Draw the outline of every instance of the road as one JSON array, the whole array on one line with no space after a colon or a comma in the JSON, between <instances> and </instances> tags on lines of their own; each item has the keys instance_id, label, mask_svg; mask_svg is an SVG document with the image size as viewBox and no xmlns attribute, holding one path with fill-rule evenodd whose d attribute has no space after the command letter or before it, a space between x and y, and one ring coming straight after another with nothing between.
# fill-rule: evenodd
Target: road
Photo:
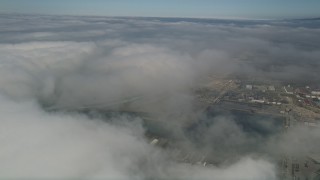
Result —
<instances>
[{"instance_id":1,"label":"road","mask_svg":"<svg viewBox=\"0 0 320 180\"><path fill-rule=\"evenodd\" d=\"M225 94L228 90L231 85L232 85L233 81L234 80L232 80L228 81L224 86L223 89L219 94L213 101L212 104L215 104L219 102L220 100Z\"/></svg>"}]
</instances>

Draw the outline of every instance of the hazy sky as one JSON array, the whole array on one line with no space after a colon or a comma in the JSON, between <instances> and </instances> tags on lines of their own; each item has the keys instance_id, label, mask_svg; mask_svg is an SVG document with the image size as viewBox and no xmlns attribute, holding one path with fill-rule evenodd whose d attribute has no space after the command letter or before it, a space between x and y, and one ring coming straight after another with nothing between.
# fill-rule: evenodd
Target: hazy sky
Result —
<instances>
[{"instance_id":1,"label":"hazy sky","mask_svg":"<svg viewBox=\"0 0 320 180\"><path fill-rule=\"evenodd\" d=\"M316 17L320 16L320 0L233 0L0 0L0 13L17 13L54 14L88 15L119 16L143 16L176 17L202 17L225 18L245 18L264 19L295 18Z\"/></svg>"}]
</instances>

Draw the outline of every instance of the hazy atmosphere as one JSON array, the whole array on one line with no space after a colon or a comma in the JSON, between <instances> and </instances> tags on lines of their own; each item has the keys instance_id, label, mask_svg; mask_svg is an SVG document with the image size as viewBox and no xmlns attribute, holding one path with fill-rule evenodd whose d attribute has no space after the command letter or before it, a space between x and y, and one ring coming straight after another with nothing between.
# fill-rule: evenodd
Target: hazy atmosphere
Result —
<instances>
[{"instance_id":1,"label":"hazy atmosphere","mask_svg":"<svg viewBox=\"0 0 320 180\"><path fill-rule=\"evenodd\" d=\"M71 14L62 9L46 13L47 4L32 0L27 2L13 0L1 2L0 23L0 179L169 179L257 179L261 180L282 179L282 157L306 157L320 153L320 127L311 128L294 124L318 123L317 105L301 110L304 105L297 107L289 103L307 102L289 91L292 86L312 89L314 103L320 98L316 93L320 87L320 21L313 10L295 13L289 9L281 14L279 9L274 13L250 11L248 17L243 13L247 7L237 11L212 14L207 17L239 17L234 20L228 19L166 18L161 8L154 13L135 13L138 8L123 6L132 10L127 13L90 13L88 9L76 8ZM245 105L254 109L247 112L226 109L224 103L235 103L231 98L238 91L241 96L234 107L249 98L250 102ZM194 2L190 0L175 15L170 9L167 16L206 17L206 13L188 10ZM265 91L260 95L253 94L253 89L264 84L268 84L268 91L280 91L281 100L277 100L278 96L269 101ZM227 85L234 82L246 90L226 90ZM207 105L198 99L206 93L213 97ZM259 113L264 109L276 108L276 114ZM299 120L292 120L295 109L301 111ZM221 78L227 83L216 93ZM291 8L295 9L299 2L293 1ZM258 102L263 95L263 105L253 104ZM207 6L213 5L208 1L198 7ZM220 1L222 7L234 7ZM33 3L39 5L39 10L33 10ZM315 0L305 7L319 4ZM157 1L159 7L168 7L164 4ZM117 16L146 16L142 17L121 17ZM58 2L50 2L54 8ZM173 8L179 3L174 0ZM310 115L306 120L303 113ZM141 6L155 6L147 3ZM276 20L257 20L271 18ZM83 16L63 15L74 14ZM110 2L110 7L116 2ZM24 11L17 13L23 7ZM18 5L11 4L19 1Z\"/></svg>"},{"instance_id":2,"label":"hazy atmosphere","mask_svg":"<svg viewBox=\"0 0 320 180\"><path fill-rule=\"evenodd\" d=\"M312 18L320 16L319 10L320 4L319 0L306 0L308 1L295 0L238 0L160 0L77 0L1 0L0 13L17 13L65 15L87 15L110 16L123 16L154 17L178 17L217 18L240 19L264 19L307 18Z\"/></svg>"}]
</instances>

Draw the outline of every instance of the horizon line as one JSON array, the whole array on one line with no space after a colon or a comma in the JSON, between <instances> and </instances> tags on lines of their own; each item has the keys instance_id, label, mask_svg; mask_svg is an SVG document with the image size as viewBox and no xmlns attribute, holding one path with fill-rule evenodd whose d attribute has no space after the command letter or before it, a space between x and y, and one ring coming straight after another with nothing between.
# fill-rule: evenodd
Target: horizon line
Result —
<instances>
[{"instance_id":1,"label":"horizon line","mask_svg":"<svg viewBox=\"0 0 320 180\"><path fill-rule=\"evenodd\" d=\"M139 16L131 15L133 16L119 15L103 15L83 14L65 14L37 13L30 13L10 12L1 12L0 10L0 15L18 15L39 16L60 16L81 17L96 17L117 18L165 18L169 19L173 18L180 19L204 19L211 20L209 19L216 20L225 20L246 21L274 21L293 20L314 19L320 18L320 17L314 17L316 16L311 17L307 17L283 18L257 18L237 17L201 17L181 16Z\"/></svg>"}]
</instances>

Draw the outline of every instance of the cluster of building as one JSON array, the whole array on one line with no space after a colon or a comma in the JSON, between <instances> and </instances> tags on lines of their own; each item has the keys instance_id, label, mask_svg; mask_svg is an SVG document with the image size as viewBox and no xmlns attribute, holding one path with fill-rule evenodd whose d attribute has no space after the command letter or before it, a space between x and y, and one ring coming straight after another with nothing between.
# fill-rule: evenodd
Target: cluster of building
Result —
<instances>
[{"instance_id":1,"label":"cluster of building","mask_svg":"<svg viewBox=\"0 0 320 180\"><path fill-rule=\"evenodd\" d=\"M280 179L287 180L312 180L316 180L320 179L320 158L318 154L311 154L304 158L288 157L284 158L281 163L282 169L282 171L280 175Z\"/></svg>"},{"instance_id":2,"label":"cluster of building","mask_svg":"<svg viewBox=\"0 0 320 180\"><path fill-rule=\"evenodd\" d=\"M303 87L299 87L295 88L290 85L284 86L283 89L276 89L275 86L271 85L250 85L248 84L244 86L247 91L243 97L244 98L239 98L238 101L245 101L255 103L257 103L275 105L280 105L287 102L286 98L282 97L283 96L279 95L284 93L292 97L295 97L300 104L298 105L305 106L311 106L315 107L320 108L320 89L314 88L308 87L310 86Z\"/></svg>"},{"instance_id":3,"label":"cluster of building","mask_svg":"<svg viewBox=\"0 0 320 180\"><path fill-rule=\"evenodd\" d=\"M287 102L286 101L286 100L277 95L275 86L271 85L251 85L247 84L244 89L246 90L246 91L242 93L242 98L238 99L238 101L244 101L254 103L266 104L271 105L280 105Z\"/></svg>"},{"instance_id":4,"label":"cluster of building","mask_svg":"<svg viewBox=\"0 0 320 180\"><path fill-rule=\"evenodd\" d=\"M295 88L297 89L291 88L290 85L289 87L285 87L283 88L287 91L285 92L289 94L295 95L298 100L302 105L318 107L320 108L320 89L312 88L308 87L310 86ZM290 87L289 92L287 89ZM295 90L292 90L290 89L294 89Z\"/></svg>"}]
</instances>

